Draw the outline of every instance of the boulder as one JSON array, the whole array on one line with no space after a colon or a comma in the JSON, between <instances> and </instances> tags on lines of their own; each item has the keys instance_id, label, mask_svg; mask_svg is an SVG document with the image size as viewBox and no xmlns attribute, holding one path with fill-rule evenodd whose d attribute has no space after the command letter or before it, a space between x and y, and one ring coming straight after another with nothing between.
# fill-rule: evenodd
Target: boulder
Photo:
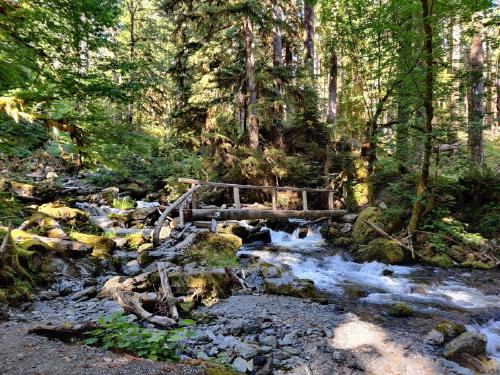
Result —
<instances>
[{"instance_id":1,"label":"boulder","mask_svg":"<svg viewBox=\"0 0 500 375\"><path fill-rule=\"evenodd\" d=\"M237 264L236 253L242 244L242 239L232 234L220 233L201 232L197 234L192 245L185 252L186 255L184 260L186 263L193 262L200 262L205 264L206 266L215 267L229 266Z\"/></svg>"},{"instance_id":2,"label":"boulder","mask_svg":"<svg viewBox=\"0 0 500 375\"><path fill-rule=\"evenodd\" d=\"M302 279L296 278L290 271L283 271L280 277L273 277L265 278L264 283L264 289L265 293L269 294L289 296L303 298L316 298L317 296L313 281L306 279Z\"/></svg>"},{"instance_id":3,"label":"boulder","mask_svg":"<svg viewBox=\"0 0 500 375\"><path fill-rule=\"evenodd\" d=\"M466 332L466 328L463 324L455 323L451 321L447 320L443 320L439 322L435 325L435 330L443 334L444 338L449 341L457 337Z\"/></svg>"},{"instance_id":4,"label":"boulder","mask_svg":"<svg viewBox=\"0 0 500 375\"><path fill-rule=\"evenodd\" d=\"M117 291L123 290L123 286L122 283L126 280L126 276L114 276L107 280L104 284L98 295L99 299L100 298L112 297Z\"/></svg>"},{"instance_id":5,"label":"boulder","mask_svg":"<svg viewBox=\"0 0 500 375\"><path fill-rule=\"evenodd\" d=\"M257 242L271 243L271 234L269 229L261 229L261 230L250 233L246 240L246 243Z\"/></svg>"},{"instance_id":6,"label":"boulder","mask_svg":"<svg viewBox=\"0 0 500 375\"><path fill-rule=\"evenodd\" d=\"M393 216L391 217L386 214L389 211L376 207L368 207L359 214L354 224L352 232L352 237L356 242L365 244L380 236L378 233L364 223L363 219L377 226L389 234L397 230L401 223L401 218L397 216Z\"/></svg>"},{"instance_id":7,"label":"boulder","mask_svg":"<svg viewBox=\"0 0 500 375\"><path fill-rule=\"evenodd\" d=\"M155 207L147 207L143 208L138 208L131 211L127 214L127 221L134 222L142 222L149 218L149 217L156 216L154 215L159 216L158 213L158 209Z\"/></svg>"},{"instance_id":8,"label":"boulder","mask_svg":"<svg viewBox=\"0 0 500 375\"><path fill-rule=\"evenodd\" d=\"M141 271L141 267L138 260L132 260L128 262L127 262L125 266L123 268L123 273L129 276L133 276L138 275Z\"/></svg>"},{"instance_id":9,"label":"boulder","mask_svg":"<svg viewBox=\"0 0 500 375\"><path fill-rule=\"evenodd\" d=\"M427 334L424 341L429 344L434 345L441 345L445 340L444 334L434 329Z\"/></svg>"},{"instance_id":10,"label":"boulder","mask_svg":"<svg viewBox=\"0 0 500 375\"><path fill-rule=\"evenodd\" d=\"M445 347L443 354L444 357L450 359L456 359L465 353L474 356L485 356L486 352L487 339L485 335L480 333L472 332L465 332L448 343Z\"/></svg>"},{"instance_id":11,"label":"boulder","mask_svg":"<svg viewBox=\"0 0 500 375\"><path fill-rule=\"evenodd\" d=\"M143 185L137 182L132 182L120 186L120 190L124 192L129 192L130 196L136 199L140 199L144 198L147 194L147 188Z\"/></svg>"},{"instance_id":12,"label":"boulder","mask_svg":"<svg viewBox=\"0 0 500 375\"><path fill-rule=\"evenodd\" d=\"M70 238L74 241L88 245L92 247L92 256L102 258L110 257L113 251L116 246L115 241L107 237L100 236L75 232L70 232Z\"/></svg>"},{"instance_id":13,"label":"boulder","mask_svg":"<svg viewBox=\"0 0 500 375\"><path fill-rule=\"evenodd\" d=\"M394 241L389 239L383 238L378 238L373 240L363 249L356 254L355 259L362 262L369 261L376 261L381 262L387 264L399 264L403 263L405 258L404 253L400 246Z\"/></svg>"},{"instance_id":14,"label":"boulder","mask_svg":"<svg viewBox=\"0 0 500 375\"><path fill-rule=\"evenodd\" d=\"M248 240L247 239L250 234L250 228L247 227L239 224L235 224L231 223L232 224L219 224L217 228L217 233L231 234L240 237L244 243Z\"/></svg>"}]
</instances>

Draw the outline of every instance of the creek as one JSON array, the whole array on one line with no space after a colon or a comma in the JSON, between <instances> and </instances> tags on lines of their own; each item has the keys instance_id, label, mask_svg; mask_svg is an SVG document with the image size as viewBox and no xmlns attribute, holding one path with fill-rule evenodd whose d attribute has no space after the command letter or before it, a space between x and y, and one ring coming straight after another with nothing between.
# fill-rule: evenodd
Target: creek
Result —
<instances>
[{"instance_id":1,"label":"creek","mask_svg":"<svg viewBox=\"0 0 500 375\"><path fill-rule=\"evenodd\" d=\"M351 260L348 253L339 248L332 247L323 239L317 227L309 227L307 234L304 238L299 238L298 228L291 234L279 231L271 231L272 244L247 244L239 250L239 255L258 257L261 261L289 268L297 277L312 280L319 291L328 297L331 302L342 307L346 311L352 311L361 316L387 325L404 324L412 324L411 320L401 324L399 319L387 316L387 305L398 302L404 302L411 306L416 316L413 329L430 330L437 319L449 319L465 324L468 330L484 333L488 339L487 350L489 355L500 361L500 299L498 284L500 273L496 271L482 271L457 268L445 269L419 265L397 266L375 262L357 263Z\"/></svg>"}]
</instances>

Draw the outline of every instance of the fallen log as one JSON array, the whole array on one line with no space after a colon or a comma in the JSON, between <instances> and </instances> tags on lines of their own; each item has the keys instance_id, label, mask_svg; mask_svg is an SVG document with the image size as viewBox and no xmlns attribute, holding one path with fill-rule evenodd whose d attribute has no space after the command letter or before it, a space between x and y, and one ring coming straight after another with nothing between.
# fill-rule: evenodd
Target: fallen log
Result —
<instances>
[{"instance_id":1,"label":"fallen log","mask_svg":"<svg viewBox=\"0 0 500 375\"><path fill-rule=\"evenodd\" d=\"M118 291L114 296L115 300L127 311L136 315L141 319L161 327L166 328L176 325L176 321L168 317L163 316L159 316L155 314L149 312L143 307L138 293Z\"/></svg>"},{"instance_id":2,"label":"fallen log","mask_svg":"<svg viewBox=\"0 0 500 375\"><path fill-rule=\"evenodd\" d=\"M28 249L34 246L39 246L48 250L52 250L66 255L81 256L92 252L92 248L93 247L76 242L57 238L51 238L35 235L15 228L11 233L14 242L24 249Z\"/></svg>"},{"instance_id":3,"label":"fallen log","mask_svg":"<svg viewBox=\"0 0 500 375\"><path fill-rule=\"evenodd\" d=\"M412 247L409 246L403 243L397 239L391 236L387 233L377 226L365 220L362 222L383 236L393 241L401 247L410 253L413 259L415 259L415 253Z\"/></svg>"},{"instance_id":4,"label":"fallen log","mask_svg":"<svg viewBox=\"0 0 500 375\"><path fill-rule=\"evenodd\" d=\"M184 240L174 246L169 247L161 246L157 250L147 253L153 258L160 258L169 254L180 252L185 249L191 246L195 242L196 237L199 232L195 232L197 233L192 233L187 236Z\"/></svg>"},{"instance_id":5,"label":"fallen log","mask_svg":"<svg viewBox=\"0 0 500 375\"><path fill-rule=\"evenodd\" d=\"M199 221L208 220L215 218L220 221L231 220L242 220L265 219L297 218L308 219L313 219L325 217L330 218L339 218L346 214L348 210L309 210L305 211L291 210L262 210L240 209L228 209L224 210L218 209L195 209L191 210L185 210L184 216L190 220L195 220Z\"/></svg>"},{"instance_id":6,"label":"fallen log","mask_svg":"<svg viewBox=\"0 0 500 375\"><path fill-rule=\"evenodd\" d=\"M231 268L227 267L224 268L225 271L228 275L230 279L234 284L239 286L243 289L245 289L249 288L249 284L239 277L233 272Z\"/></svg>"},{"instance_id":7,"label":"fallen log","mask_svg":"<svg viewBox=\"0 0 500 375\"><path fill-rule=\"evenodd\" d=\"M161 287L160 296L161 294L160 300L166 301L166 300L174 298L171 287L169 281L165 263L163 262L158 262L157 265L158 272L160 277ZM176 320L180 319L175 303L170 305L169 309L171 317Z\"/></svg>"},{"instance_id":8,"label":"fallen log","mask_svg":"<svg viewBox=\"0 0 500 375\"><path fill-rule=\"evenodd\" d=\"M94 322L86 322L86 323L71 325L72 324L55 325L57 326L50 325L36 326L28 330L28 334L34 334L50 338L55 339L68 343L80 340L84 337L85 333L99 328L98 324Z\"/></svg>"}]
</instances>

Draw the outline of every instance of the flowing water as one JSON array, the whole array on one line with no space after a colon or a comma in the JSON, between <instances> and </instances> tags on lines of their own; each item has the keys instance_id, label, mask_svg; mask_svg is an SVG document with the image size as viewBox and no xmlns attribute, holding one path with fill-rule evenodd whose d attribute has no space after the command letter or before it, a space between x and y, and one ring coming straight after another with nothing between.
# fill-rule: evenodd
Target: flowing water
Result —
<instances>
[{"instance_id":1,"label":"flowing water","mask_svg":"<svg viewBox=\"0 0 500 375\"><path fill-rule=\"evenodd\" d=\"M434 325L434 317L447 318L466 323L468 330L482 332L488 336L488 354L500 360L500 296L493 282L499 279L499 273L494 271L480 271L461 269L448 270L424 266L393 266L375 262L357 263L352 261L347 254L340 249L333 248L325 242L317 228L309 228L306 238L299 239L297 230L291 234L285 232L271 231L272 243L268 245L253 244L241 248L239 253L258 257L263 261L274 264L285 265L298 277L313 280L317 288L331 297L333 301L359 314L368 311L372 316L375 311L380 315L386 310L388 304L403 301L411 305L420 318L428 319Z\"/></svg>"}]
</instances>

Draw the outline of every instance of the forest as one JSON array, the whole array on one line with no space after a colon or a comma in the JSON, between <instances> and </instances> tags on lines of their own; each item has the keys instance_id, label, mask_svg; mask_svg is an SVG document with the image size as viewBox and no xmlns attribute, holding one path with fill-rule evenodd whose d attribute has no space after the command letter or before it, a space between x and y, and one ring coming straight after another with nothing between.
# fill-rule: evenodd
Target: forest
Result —
<instances>
[{"instance_id":1,"label":"forest","mask_svg":"<svg viewBox=\"0 0 500 375\"><path fill-rule=\"evenodd\" d=\"M218 374L498 374L500 370L500 9L496 0L0 0L0 373L5 374Z\"/></svg>"}]
</instances>

